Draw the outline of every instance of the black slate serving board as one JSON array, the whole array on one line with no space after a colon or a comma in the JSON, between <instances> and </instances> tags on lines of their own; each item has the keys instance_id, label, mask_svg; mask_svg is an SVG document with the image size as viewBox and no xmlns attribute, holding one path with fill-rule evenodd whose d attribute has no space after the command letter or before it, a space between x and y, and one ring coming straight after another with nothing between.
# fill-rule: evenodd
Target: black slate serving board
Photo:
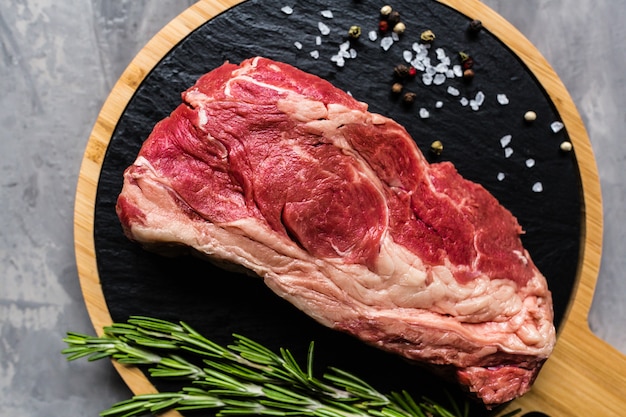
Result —
<instances>
[{"instance_id":1,"label":"black slate serving board","mask_svg":"<svg viewBox=\"0 0 626 417\"><path fill-rule=\"evenodd\" d=\"M558 145L569 138L565 130L554 133L549 125L560 118L548 95L520 59L486 29L473 36L467 30L469 19L451 8L431 0L390 2L408 28L386 52L380 47L381 34L375 42L368 39L368 31L377 29L380 2L367 0L342 2L323 0L290 2L292 15L280 10L287 3L270 0L248 0L222 13L194 31L168 53L140 85L120 119L109 144L100 175L95 211L94 234L98 271L107 306L114 321L123 321L131 315L146 315L172 320L184 320L218 343L229 343L231 333L240 333L275 348L286 347L302 358L311 340L316 340L317 367L338 366L373 382L382 391L405 389L442 400L442 387L461 399L463 394L416 367L321 326L269 291L259 279L226 272L193 257L165 258L144 251L124 237L113 207L122 185L122 171L133 162L140 147L155 125L180 103L180 93L192 85L198 77L228 60L236 63L258 54L288 63L326 79L370 105L370 110L393 118L406 127L430 161L451 160L463 176L484 185L506 207L513 212L526 232L522 240L537 265L547 278L554 297L555 323L561 325L575 284L581 244L581 213L580 178L574 152L563 153ZM405 62L403 55L427 28L437 34L430 56L435 61L434 49L441 47L456 65L459 51L467 52L475 61L476 76L470 83L460 78L449 79L442 85L424 86L419 76L405 85L418 96L413 106L407 106L390 92L394 66ZM360 25L364 34L350 45L358 55L339 68L330 58L348 38L347 31L351 25ZM459 103L460 97L474 98L480 90L486 99L477 111ZM431 141L441 140L445 148L440 157L428 152ZM500 138L511 134L512 155L506 158ZM524 121L523 114L532 109L539 117L532 124ZM324 22L330 29L328 36L320 33L317 22ZM506 94L510 104L502 105L496 100L497 94ZM453 97L445 90L453 85L462 95ZM431 117L419 118L419 108L427 108ZM479 406L475 405L474 415L489 415ZM322 10L332 10L332 20L321 15ZM542 192L532 191L537 181L542 184ZM318 51L319 58L313 58L310 51ZM303 44L299 50L293 42ZM158 389L164 384L154 381Z\"/></svg>"}]
</instances>

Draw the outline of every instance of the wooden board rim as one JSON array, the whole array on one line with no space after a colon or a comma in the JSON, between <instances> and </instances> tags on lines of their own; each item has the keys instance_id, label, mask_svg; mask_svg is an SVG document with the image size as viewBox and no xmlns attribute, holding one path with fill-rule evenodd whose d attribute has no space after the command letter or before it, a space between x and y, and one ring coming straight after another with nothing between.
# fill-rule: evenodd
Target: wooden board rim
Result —
<instances>
[{"instance_id":1,"label":"wooden board rim","mask_svg":"<svg viewBox=\"0 0 626 417\"><path fill-rule=\"evenodd\" d=\"M626 386L626 357L591 332L587 319L598 275L602 248L602 204L599 178L591 145L581 118L566 88L547 61L532 44L513 26L494 11L478 0L437 0L472 19L479 19L487 29L511 49L525 64L550 96L565 125L575 150L581 175L584 213L581 259L574 296L559 334L559 338L555 351L546 364L530 393L512 403L505 412L521 407L525 411L540 411L554 416L573 415L591 415L600 412L599 406L607 406L604 414L611 413L617 414L626 408L626 399L623 391ZM74 227L76 260L81 288L90 318L97 334L101 334L103 327L112 323L100 284L96 262L93 223L98 180L108 144L118 121L137 88L148 74L175 45L208 20L245 0L201 0L180 14L153 37L131 62L113 88L99 114L88 141L79 173L74 210ZM136 394L157 391L147 378L135 368L125 367L113 362L128 387ZM166 415L179 415L175 411Z\"/></svg>"}]
</instances>

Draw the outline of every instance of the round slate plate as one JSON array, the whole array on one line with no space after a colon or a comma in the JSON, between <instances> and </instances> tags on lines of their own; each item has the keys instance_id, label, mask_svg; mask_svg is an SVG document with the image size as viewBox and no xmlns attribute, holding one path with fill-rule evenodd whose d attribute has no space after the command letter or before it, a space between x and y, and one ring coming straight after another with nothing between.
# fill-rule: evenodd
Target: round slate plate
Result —
<instances>
[{"instance_id":1,"label":"round slate plate","mask_svg":"<svg viewBox=\"0 0 626 417\"><path fill-rule=\"evenodd\" d=\"M251 0L240 3L202 24L169 50L137 87L116 124L102 160L94 207L93 235L97 270L105 305L113 321L123 321L131 315L144 315L187 322L218 343L230 343L232 333L241 333L273 348L286 347L302 358L310 341L315 340L319 368L336 365L375 383L381 391L403 389L441 399L444 387L461 399L464 394L400 359L372 349L353 339L320 326L266 289L261 280L226 272L194 258L165 258L146 252L124 237L114 207L122 185L122 173L134 160L141 145L157 122L168 115L180 102L180 94L200 76L226 61L238 62L258 54L285 62L324 78L370 105L370 110L393 118L405 126L430 161L451 160L462 175L485 186L503 205L513 212L526 232L522 240L540 270L546 275L554 297L555 321L558 328L565 317L579 273L584 221L580 174L575 152L561 152L559 143L570 140L568 128L553 132L551 124L562 119L550 96L521 59L487 29L473 36L467 30L469 18L448 6L429 0L393 2L408 30L387 50L381 47L382 34L377 31L379 2L367 0L341 3L327 0L296 2L290 15L282 11L283 2ZM406 62L406 55L416 56L414 44L423 30L432 30L437 36L428 53L432 65L449 58L451 67L460 63L458 51L464 51L474 59L475 76L471 83L449 73L442 83L424 84L423 72L405 83L405 90L417 93L417 100L409 107L390 91L394 66ZM341 68L331 59L348 39L347 28L359 24L364 34L350 45L352 55ZM442 140L445 150L439 157L428 152L431 141ZM532 109L539 116L532 124L524 121L523 114ZM328 26L329 34L322 34L319 23ZM327 9L334 13L331 19L320 14ZM368 38L370 30L378 34L375 42ZM505 95L509 104L499 102L498 95ZM475 416L487 413L476 405ZM429 117L420 117L420 108L428 112ZM158 388L164 387L160 381L153 381Z\"/></svg>"}]
</instances>

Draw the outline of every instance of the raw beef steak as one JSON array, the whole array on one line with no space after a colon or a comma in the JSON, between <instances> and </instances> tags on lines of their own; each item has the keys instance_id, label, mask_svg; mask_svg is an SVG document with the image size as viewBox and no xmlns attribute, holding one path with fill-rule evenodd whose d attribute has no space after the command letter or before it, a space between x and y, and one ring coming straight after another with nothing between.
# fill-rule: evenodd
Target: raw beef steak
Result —
<instances>
[{"instance_id":1,"label":"raw beef steak","mask_svg":"<svg viewBox=\"0 0 626 417\"><path fill-rule=\"evenodd\" d=\"M181 247L190 248L219 264L258 274L273 291L324 325L349 333L368 343L452 375L490 407L526 393L555 344L551 295L544 279L521 244L518 220L481 186L462 178L450 163L429 164L403 127L390 119L367 111L367 106L326 81L285 64L258 57L238 65L227 63L200 78L194 86L182 94L183 103L167 118L157 124L133 164L126 171L116 210L128 237L155 251Z\"/></svg>"}]
</instances>

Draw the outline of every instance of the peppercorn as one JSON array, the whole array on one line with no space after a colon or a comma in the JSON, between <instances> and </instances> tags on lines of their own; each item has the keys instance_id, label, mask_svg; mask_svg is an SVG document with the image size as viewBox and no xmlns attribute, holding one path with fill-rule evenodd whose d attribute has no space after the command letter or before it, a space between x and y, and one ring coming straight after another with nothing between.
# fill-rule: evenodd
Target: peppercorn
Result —
<instances>
[{"instance_id":1,"label":"peppercorn","mask_svg":"<svg viewBox=\"0 0 626 417\"><path fill-rule=\"evenodd\" d=\"M388 15L387 19L389 23L392 27L399 22L400 22L400 13L396 11L393 11Z\"/></svg>"},{"instance_id":2,"label":"peppercorn","mask_svg":"<svg viewBox=\"0 0 626 417\"><path fill-rule=\"evenodd\" d=\"M423 32L422 32L420 36L420 39L425 42L429 43L434 41L435 39L435 35L431 30L427 30Z\"/></svg>"},{"instance_id":3,"label":"peppercorn","mask_svg":"<svg viewBox=\"0 0 626 417\"><path fill-rule=\"evenodd\" d=\"M468 26L468 29L471 34L476 34L482 30L483 26L481 21L477 19L475 19L471 21Z\"/></svg>"},{"instance_id":4,"label":"peppercorn","mask_svg":"<svg viewBox=\"0 0 626 417\"><path fill-rule=\"evenodd\" d=\"M564 152L568 152L572 150L573 148L572 143L568 141L563 141L560 145L560 149Z\"/></svg>"},{"instance_id":5,"label":"peppercorn","mask_svg":"<svg viewBox=\"0 0 626 417\"><path fill-rule=\"evenodd\" d=\"M384 5L380 10L380 16L386 19L391 13L393 11L391 6L389 5Z\"/></svg>"},{"instance_id":6,"label":"peppercorn","mask_svg":"<svg viewBox=\"0 0 626 417\"><path fill-rule=\"evenodd\" d=\"M393 27L393 32L397 34L401 34L405 32L406 28L406 25L402 22L397 22Z\"/></svg>"},{"instance_id":7,"label":"peppercorn","mask_svg":"<svg viewBox=\"0 0 626 417\"><path fill-rule=\"evenodd\" d=\"M397 94L399 94L402 90L403 89L403 85L400 83L394 83L391 89L392 93Z\"/></svg>"},{"instance_id":8,"label":"peppercorn","mask_svg":"<svg viewBox=\"0 0 626 417\"><path fill-rule=\"evenodd\" d=\"M408 76L411 77L415 77L417 74L417 69L414 67L412 65L409 69Z\"/></svg>"},{"instance_id":9,"label":"peppercorn","mask_svg":"<svg viewBox=\"0 0 626 417\"><path fill-rule=\"evenodd\" d=\"M361 36L362 30L361 32L361 27L356 25L352 25L354 26L351 26L348 32L348 34L351 39L357 39Z\"/></svg>"},{"instance_id":10,"label":"peppercorn","mask_svg":"<svg viewBox=\"0 0 626 417\"><path fill-rule=\"evenodd\" d=\"M403 96L403 103L407 105L409 105L413 104L416 98L416 94L412 92L406 92Z\"/></svg>"},{"instance_id":11,"label":"peppercorn","mask_svg":"<svg viewBox=\"0 0 626 417\"><path fill-rule=\"evenodd\" d=\"M474 64L474 62L473 58L468 55L467 53L463 52L459 52L459 56L461 61L462 67L465 70L473 68Z\"/></svg>"},{"instance_id":12,"label":"peppercorn","mask_svg":"<svg viewBox=\"0 0 626 417\"><path fill-rule=\"evenodd\" d=\"M469 68L468 68L463 71L463 78L468 81L474 78L475 74L473 69Z\"/></svg>"},{"instance_id":13,"label":"peppercorn","mask_svg":"<svg viewBox=\"0 0 626 417\"><path fill-rule=\"evenodd\" d=\"M537 116L537 114L533 111L527 111L524 115L524 120L527 122L532 122L536 120Z\"/></svg>"},{"instance_id":14,"label":"peppercorn","mask_svg":"<svg viewBox=\"0 0 626 417\"><path fill-rule=\"evenodd\" d=\"M400 79L405 78L409 75L410 71L409 67L403 64L400 64L394 67L394 75Z\"/></svg>"},{"instance_id":15,"label":"peppercorn","mask_svg":"<svg viewBox=\"0 0 626 417\"><path fill-rule=\"evenodd\" d=\"M379 23L379 31L384 33L388 31L389 29L389 23L385 20L381 20Z\"/></svg>"},{"instance_id":16,"label":"peppercorn","mask_svg":"<svg viewBox=\"0 0 626 417\"><path fill-rule=\"evenodd\" d=\"M432 153L438 156L439 154L440 156L443 151L443 145L441 141L437 140L431 143L430 149Z\"/></svg>"}]
</instances>

